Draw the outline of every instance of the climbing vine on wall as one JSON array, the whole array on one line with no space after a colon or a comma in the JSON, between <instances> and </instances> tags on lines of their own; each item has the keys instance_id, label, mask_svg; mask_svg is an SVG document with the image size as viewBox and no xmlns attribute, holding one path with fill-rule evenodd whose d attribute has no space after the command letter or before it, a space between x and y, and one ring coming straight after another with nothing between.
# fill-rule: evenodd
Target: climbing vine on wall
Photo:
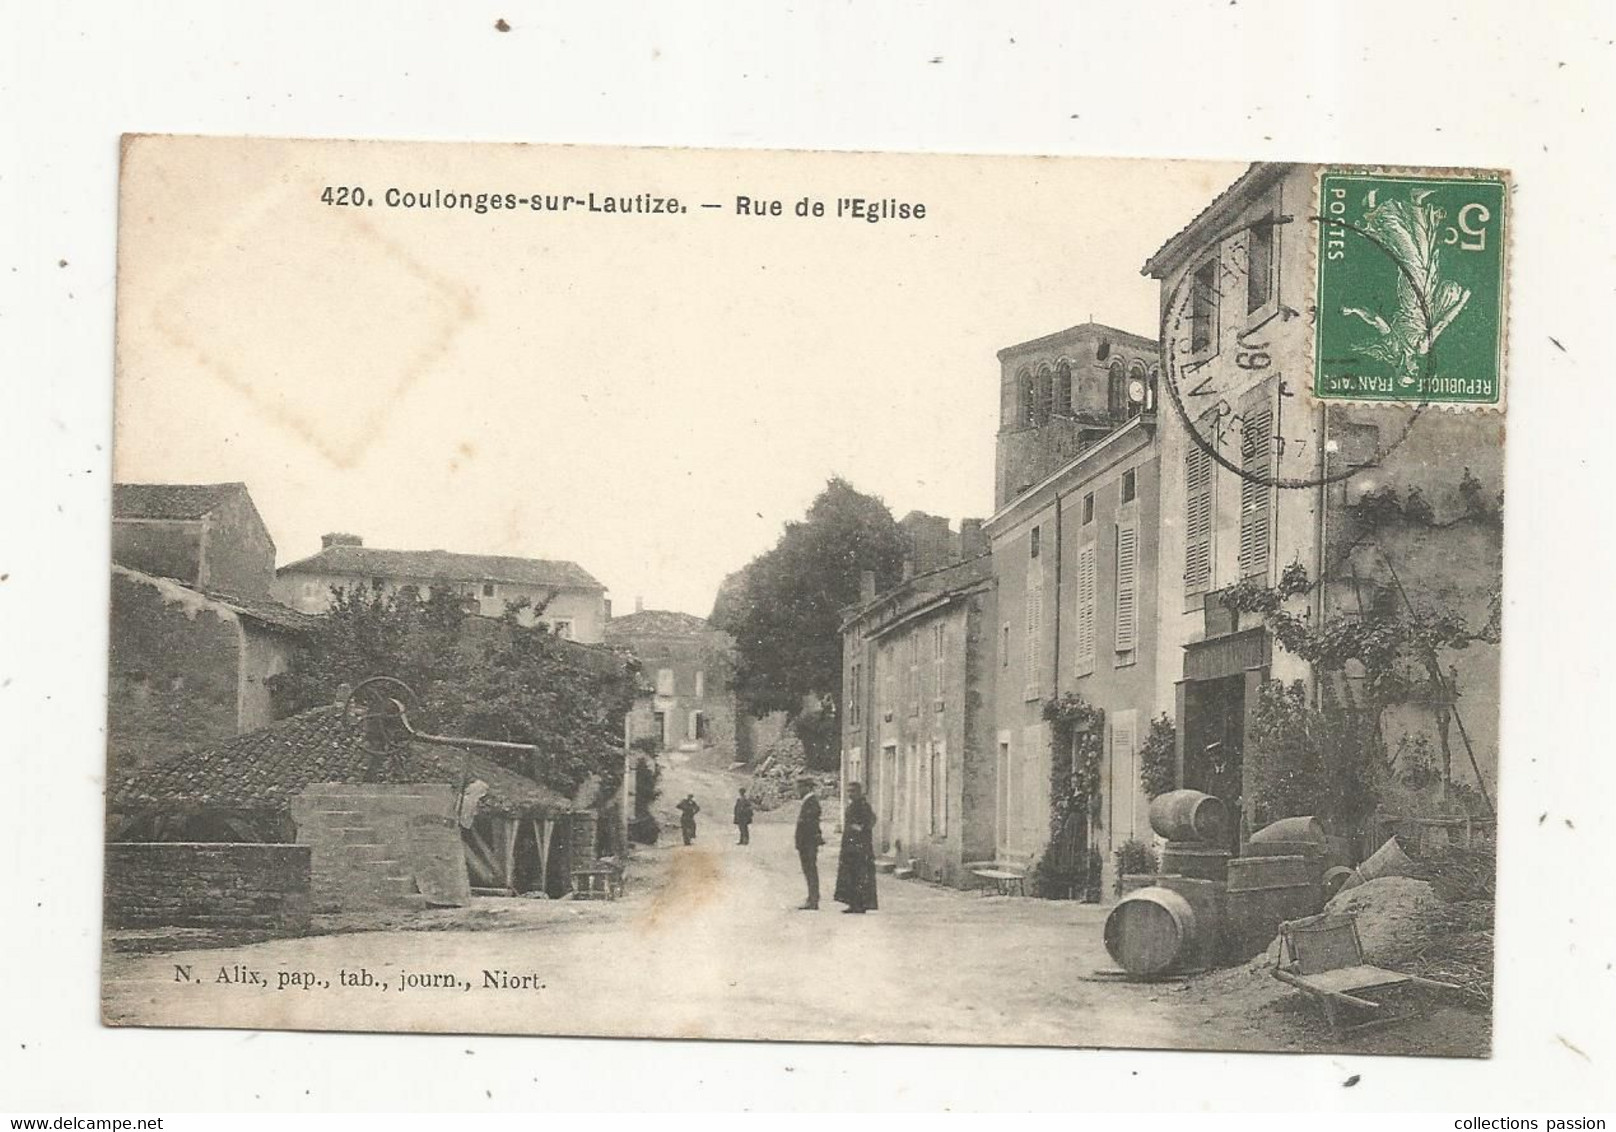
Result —
<instances>
[{"instance_id":1,"label":"climbing vine on wall","mask_svg":"<svg viewBox=\"0 0 1616 1132\"><path fill-rule=\"evenodd\" d=\"M1047 702L1042 715L1051 725L1050 825L1052 837L1058 839L1068 817L1075 813L1091 813L1100 798L1100 768L1104 739L1104 710L1088 703L1075 693L1069 692L1058 699Z\"/></svg>"},{"instance_id":2,"label":"climbing vine on wall","mask_svg":"<svg viewBox=\"0 0 1616 1132\"><path fill-rule=\"evenodd\" d=\"M1152 799L1177 788L1176 728L1172 719L1165 713L1150 723L1149 732L1139 751L1139 761L1141 784L1147 797Z\"/></svg>"}]
</instances>

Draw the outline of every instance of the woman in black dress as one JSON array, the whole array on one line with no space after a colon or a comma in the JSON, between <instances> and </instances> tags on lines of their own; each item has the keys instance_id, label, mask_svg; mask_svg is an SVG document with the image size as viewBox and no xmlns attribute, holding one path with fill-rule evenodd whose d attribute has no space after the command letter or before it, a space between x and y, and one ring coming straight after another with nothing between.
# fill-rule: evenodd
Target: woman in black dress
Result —
<instances>
[{"instance_id":1,"label":"woman in black dress","mask_svg":"<svg viewBox=\"0 0 1616 1132\"><path fill-rule=\"evenodd\" d=\"M875 815L864 795L862 783L849 783L850 800L844 815L843 834L834 897L836 901L846 904L845 913L863 913L877 908L875 859L873 849L873 830Z\"/></svg>"}]
</instances>

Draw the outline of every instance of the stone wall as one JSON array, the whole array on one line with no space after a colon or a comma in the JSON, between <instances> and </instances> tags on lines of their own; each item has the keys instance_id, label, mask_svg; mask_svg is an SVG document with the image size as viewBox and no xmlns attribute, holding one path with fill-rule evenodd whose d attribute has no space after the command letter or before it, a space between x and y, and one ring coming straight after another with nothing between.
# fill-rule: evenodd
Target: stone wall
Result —
<instances>
[{"instance_id":1,"label":"stone wall","mask_svg":"<svg viewBox=\"0 0 1616 1132\"><path fill-rule=\"evenodd\" d=\"M240 671L243 634L236 615L223 606L172 583L114 569L111 580L108 728L109 772L113 776L231 738L240 731Z\"/></svg>"},{"instance_id":2,"label":"stone wall","mask_svg":"<svg viewBox=\"0 0 1616 1132\"><path fill-rule=\"evenodd\" d=\"M283 844L225 843L121 843L106 846L105 917L108 928L175 926L180 927L243 928L301 931L308 927L310 914L311 854L307 846Z\"/></svg>"},{"instance_id":3,"label":"stone wall","mask_svg":"<svg viewBox=\"0 0 1616 1132\"><path fill-rule=\"evenodd\" d=\"M249 495L244 490L221 502L204 521L205 538L201 558L201 584L207 588L243 597L260 599L269 597L275 580L276 548Z\"/></svg>"},{"instance_id":4,"label":"stone wall","mask_svg":"<svg viewBox=\"0 0 1616 1132\"><path fill-rule=\"evenodd\" d=\"M418 877L439 896L434 902L463 904L470 894L455 807L455 792L446 784L400 785L374 784L321 784L311 786L293 800L292 813L299 843L312 849L311 896L316 912L342 912L385 907L425 907L428 901L417 882Z\"/></svg>"}]
</instances>

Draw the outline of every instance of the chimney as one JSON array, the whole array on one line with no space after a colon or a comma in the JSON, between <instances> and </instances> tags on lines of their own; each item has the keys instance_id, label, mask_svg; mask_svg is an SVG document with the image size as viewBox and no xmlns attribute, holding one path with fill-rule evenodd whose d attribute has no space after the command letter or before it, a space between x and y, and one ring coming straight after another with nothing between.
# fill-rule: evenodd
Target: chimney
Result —
<instances>
[{"instance_id":1,"label":"chimney","mask_svg":"<svg viewBox=\"0 0 1616 1132\"><path fill-rule=\"evenodd\" d=\"M876 575L874 570L863 570L860 574L860 602L866 604L872 602L876 596Z\"/></svg>"},{"instance_id":2,"label":"chimney","mask_svg":"<svg viewBox=\"0 0 1616 1132\"><path fill-rule=\"evenodd\" d=\"M322 550L335 546L350 546L359 547L363 545L362 536L346 533L334 532L325 534L321 538Z\"/></svg>"},{"instance_id":3,"label":"chimney","mask_svg":"<svg viewBox=\"0 0 1616 1132\"><path fill-rule=\"evenodd\" d=\"M902 581L906 582L912 579L915 573L915 564L913 558L905 558L902 564Z\"/></svg>"},{"instance_id":4,"label":"chimney","mask_svg":"<svg viewBox=\"0 0 1616 1132\"><path fill-rule=\"evenodd\" d=\"M636 594L635 602L635 613L642 613L644 610L643 596Z\"/></svg>"},{"instance_id":5,"label":"chimney","mask_svg":"<svg viewBox=\"0 0 1616 1132\"><path fill-rule=\"evenodd\" d=\"M609 622L612 618L612 599L608 597L603 598L604 612L604 619Z\"/></svg>"},{"instance_id":6,"label":"chimney","mask_svg":"<svg viewBox=\"0 0 1616 1132\"><path fill-rule=\"evenodd\" d=\"M963 518L960 524L960 542L961 558L966 561L972 560L987 552L988 548L983 529L983 520L976 518Z\"/></svg>"}]
</instances>

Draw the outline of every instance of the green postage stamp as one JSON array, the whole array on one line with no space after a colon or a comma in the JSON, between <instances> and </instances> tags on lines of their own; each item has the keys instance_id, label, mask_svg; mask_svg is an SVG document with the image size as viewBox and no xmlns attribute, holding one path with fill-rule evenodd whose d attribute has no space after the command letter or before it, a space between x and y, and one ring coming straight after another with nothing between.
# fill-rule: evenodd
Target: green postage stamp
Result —
<instances>
[{"instance_id":1,"label":"green postage stamp","mask_svg":"<svg viewBox=\"0 0 1616 1132\"><path fill-rule=\"evenodd\" d=\"M1329 171L1321 176L1315 395L1327 399L1502 405L1504 344L1504 264L1507 190L1502 177L1491 175L1413 176Z\"/></svg>"}]
</instances>

